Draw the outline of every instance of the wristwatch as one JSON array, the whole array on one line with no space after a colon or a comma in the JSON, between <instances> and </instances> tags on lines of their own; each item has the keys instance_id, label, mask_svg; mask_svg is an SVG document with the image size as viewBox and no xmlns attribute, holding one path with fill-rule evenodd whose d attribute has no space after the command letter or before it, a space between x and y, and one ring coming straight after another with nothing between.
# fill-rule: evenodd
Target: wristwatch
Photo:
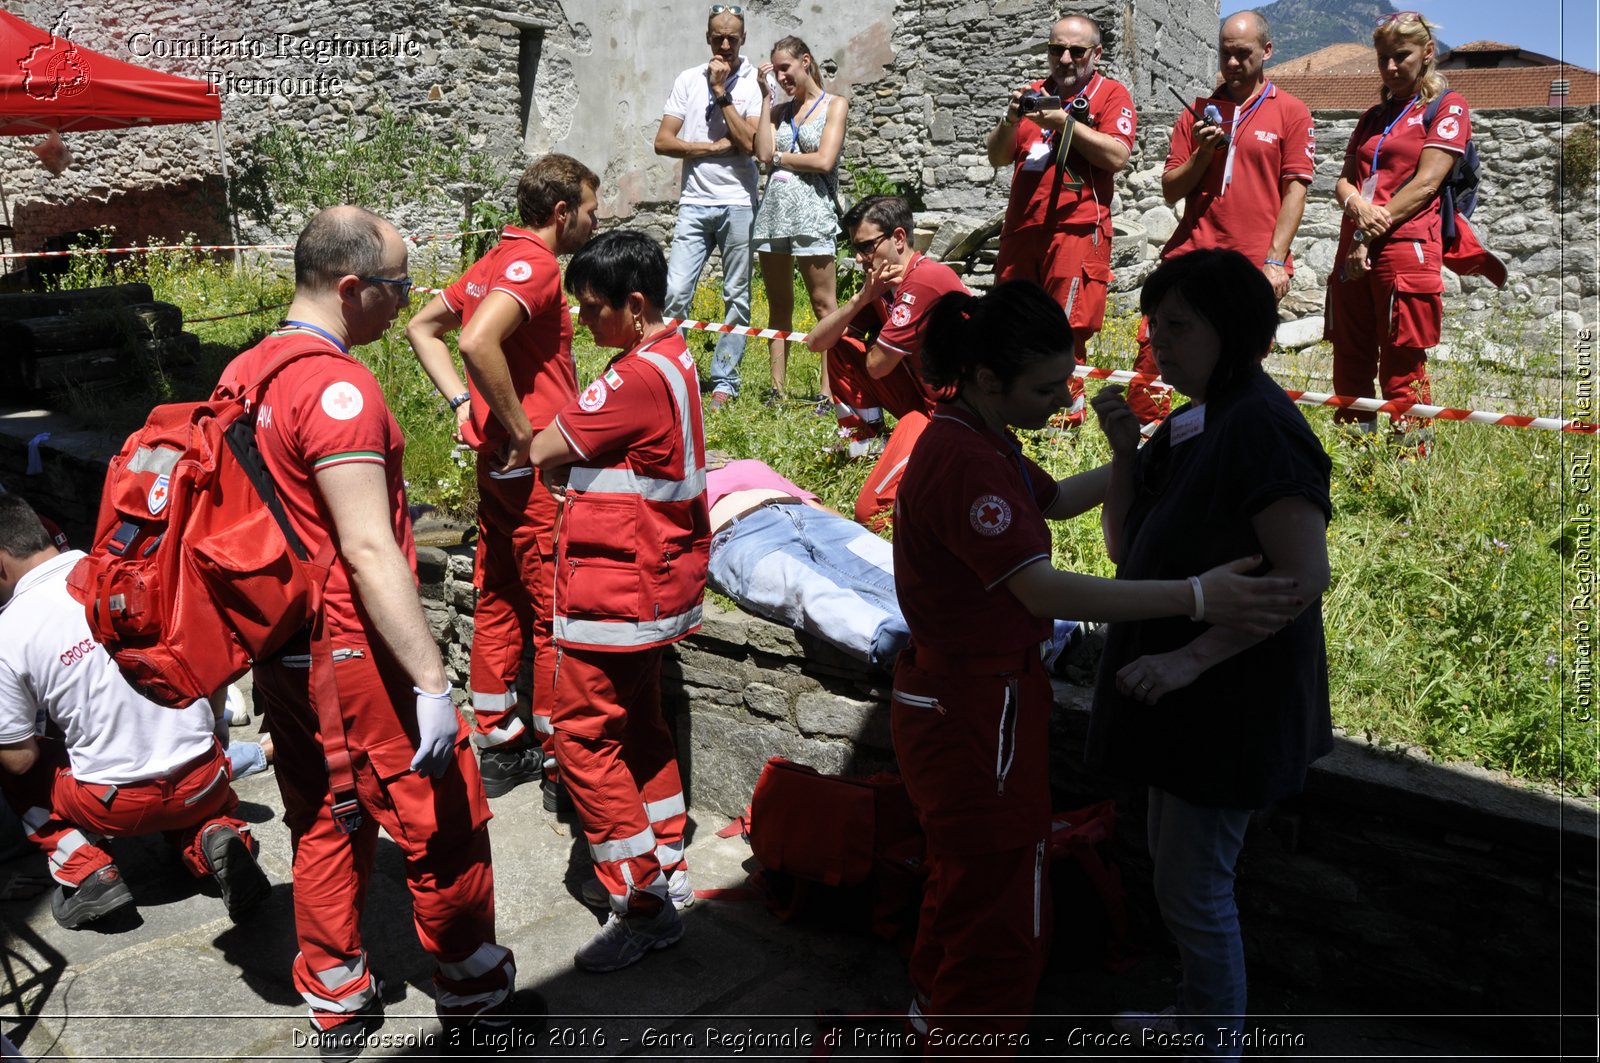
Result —
<instances>
[{"instance_id":1,"label":"wristwatch","mask_svg":"<svg viewBox=\"0 0 1600 1063\"><path fill-rule=\"evenodd\" d=\"M470 392L463 392L447 400L451 410L456 410L461 406L470 401Z\"/></svg>"},{"instance_id":2,"label":"wristwatch","mask_svg":"<svg viewBox=\"0 0 1600 1063\"><path fill-rule=\"evenodd\" d=\"M781 152L774 152L772 163L772 169L775 170L781 169L783 153Z\"/></svg>"},{"instance_id":3,"label":"wristwatch","mask_svg":"<svg viewBox=\"0 0 1600 1063\"><path fill-rule=\"evenodd\" d=\"M723 107L732 105L734 101L730 93L725 92L714 98L714 103L719 107Z\"/></svg>"},{"instance_id":4,"label":"wristwatch","mask_svg":"<svg viewBox=\"0 0 1600 1063\"><path fill-rule=\"evenodd\" d=\"M1354 231L1352 237L1352 242L1357 245L1366 243L1368 237L1364 229L1358 227Z\"/></svg>"}]
</instances>

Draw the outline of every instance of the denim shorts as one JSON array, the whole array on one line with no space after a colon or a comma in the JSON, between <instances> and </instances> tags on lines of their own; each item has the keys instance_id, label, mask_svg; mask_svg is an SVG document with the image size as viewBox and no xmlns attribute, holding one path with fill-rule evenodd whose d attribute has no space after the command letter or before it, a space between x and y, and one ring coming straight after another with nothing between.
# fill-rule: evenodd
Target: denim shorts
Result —
<instances>
[{"instance_id":1,"label":"denim shorts","mask_svg":"<svg viewBox=\"0 0 1600 1063\"><path fill-rule=\"evenodd\" d=\"M758 238L753 243L753 249L759 253L784 254L799 257L833 257L837 248L834 236L796 235L794 236Z\"/></svg>"}]
</instances>

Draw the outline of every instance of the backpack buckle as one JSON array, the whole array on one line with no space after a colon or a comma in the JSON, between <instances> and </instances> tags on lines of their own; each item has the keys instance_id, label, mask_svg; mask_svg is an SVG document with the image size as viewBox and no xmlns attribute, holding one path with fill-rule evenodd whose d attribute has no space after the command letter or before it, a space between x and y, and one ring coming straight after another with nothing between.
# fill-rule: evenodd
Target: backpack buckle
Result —
<instances>
[{"instance_id":1,"label":"backpack buckle","mask_svg":"<svg viewBox=\"0 0 1600 1063\"><path fill-rule=\"evenodd\" d=\"M338 833L342 835L352 834L359 829L362 824L362 818L360 804L357 798L352 797L346 800L337 802L332 806L332 813L334 825Z\"/></svg>"},{"instance_id":2,"label":"backpack buckle","mask_svg":"<svg viewBox=\"0 0 1600 1063\"><path fill-rule=\"evenodd\" d=\"M124 520L120 522L117 528L105 545L109 552L120 557L126 553L141 530L141 526L135 523Z\"/></svg>"}]
</instances>

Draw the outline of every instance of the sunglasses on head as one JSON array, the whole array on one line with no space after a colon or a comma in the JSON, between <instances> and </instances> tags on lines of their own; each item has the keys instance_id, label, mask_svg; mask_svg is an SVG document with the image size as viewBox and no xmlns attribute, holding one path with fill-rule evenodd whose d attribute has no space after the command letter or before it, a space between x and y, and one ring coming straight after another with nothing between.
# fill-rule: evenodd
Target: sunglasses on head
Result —
<instances>
[{"instance_id":1,"label":"sunglasses on head","mask_svg":"<svg viewBox=\"0 0 1600 1063\"><path fill-rule=\"evenodd\" d=\"M1376 28L1383 28L1392 24L1414 22L1422 22L1427 30L1425 16L1419 12L1413 11L1402 11L1379 17L1376 22Z\"/></svg>"},{"instance_id":2,"label":"sunglasses on head","mask_svg":"<svg viewBox=\"0 0 1600 1063\"><path fill-rule=\"evenodd\" d=\"M1071 46L1051 44L1046 46L1048 53L1054 57L1059 57L1064 54L1070 54L1074 60L1081 60L1092 50L1092 46Z\"/></svg>"}]
</instances>

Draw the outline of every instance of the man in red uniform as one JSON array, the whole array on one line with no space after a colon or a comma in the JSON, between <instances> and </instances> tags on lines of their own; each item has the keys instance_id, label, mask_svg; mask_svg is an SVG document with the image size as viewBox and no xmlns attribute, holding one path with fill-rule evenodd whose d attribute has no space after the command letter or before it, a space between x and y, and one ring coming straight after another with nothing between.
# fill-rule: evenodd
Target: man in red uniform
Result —
<instances>
[{"instance_id":1,"label":"man in red uniform","mask_svg":"<svg viewBox=\"0 0 1600 1063\"><path fill-rule=\"evenodd\" d=\"M1243 11L1225 20L1218 35L1222 83L1209 99L1223 119L1217 123L1184 111L1174 126L1162 184L1164 198L1170 203L1184 200L1183 219L1161 252L1163 260L1206 247L1238 250L1260 266L1280 300L1288 293L1293 271L1291 244L1300 223L1315 161L1314 125L1306 105L1269 82L1264 68L1273 51L1268 22L1255 11ZM1171 406L1170 392L1136 385L1129 390L1128 403L1143 424L1163 419ZM1141 318L1134 371L1155 376L1159 371L1149 341L1147 320Z\"/></svg>"},{"instance_id":2,"label":"man in red uniform","mask_svg":"<svg viewBox=\"0 0 1600 1063\"><path fill-rule=\"evenodd\" d=\"M854 297L818 322L806 339L811 350L824 353L842 435L849 435L849 455L883 454L857 499L856 519L866 524L891 511L906 457L935 405L935 398L922 378L920 354L928 313L943 294L966 290L953 270L915 250L910 239L914 224L909 202L899 196L870 196L853 205L842 221L866 279ZM901 420L885 448L883 415L885 410Z\"/></svg>"},{"instance_id":3,"label":"man in red uniform","mask_svg":"<svg viewBox=\"0 0 1600 1063\"><path fill-rule=\"evenodd\" d=\"M576 251L588 240L596 221L598 176L569 155L551 154L532 163L520 178L517 199L522 227L506 226L500 242L410 322L406 334L421 364L455 411L461 433L478 451L479 532L474 579L478 591L471 654L471 699L484 788L489 797L499 797L523 782L539 778L546 758L556 656L549 632L556 504L526 459L531 439L577 394L571 323L556 256ZM517 712L517 677L530 631L534 648L532 720L540 739L531 741ZM461 327L458 345L469 376L465 385L457 373L443 337ZM546 805L552 811L557 792L553 777L546 786Z\"/></svg>"},{"instance_id":4,"label":"man in red uniform","mask_svg":"<svg viewBox=\"0 0 1600 1063\"><path fill-rule=\"evenodd\" d=\"M1015 164L995 273L997 282L1024 278L1040 284L1063 306L1075 336L1077 363L1086 364L1087 342L1102 326L1111 271L1111 205L1114 175L1127 164L1134 142L1137 118L1129 92L1123 85L1096 72L1102 51L1100 30L1092 20L1073 14L1055 22L1048 39L1049 76L1013 91L1005 114L986 138L989 163L996 167ZM1066 419L1075 425L1083 419L1083 387L1075 377L1070 385L1073 402ZM1025 111L1024 98L1031 93L1060 98L1064 106Z\"/></svg>"},{"instance_id":5,"label":"man in red uniform","mask_svg":"<svg viewBox=\"0 0 1600 1063\"><path fill-rule=\"evenodd\" d=\"M312 555L330 539L336 554L325 587L324 622L334 647L332 668L358 808L336 802L335 790L346 773L331 770L324 748L321 686L313 683L306 645L295 645L254 667L255 693L273 733L278 781L292 840L297 954L293 982L306 1000L323 1059L353 1059L383 1016L378 982L368 966L359 926L380 825L402 851L420 943L435 959L436 1007L449 1032L468 1025L499 1026L505 1011L536 1008L532 1000L509 1001L516 971L510 951L495 943L493 881L487 823L490 817L474 758L417 596L413 542L402 474L403 438L373 374L348 351L381 337L409 294L406 245L391 224L359 207L340 206L321 211L305 226L295 247L295 296L278 331L231 362L218 386L240 390L287 350L307 346L325 353L292 361L253 396L259 448L292 525Z\"/></svg>"},{"instance_id":6,"label":"man in red uniform","mask_svg":"<svg viewBox=\"0 0 1600 1063\"><path fill-rule=\"evenodd\" d=\"M625 351L533 441L533 461L565 481L555 602L555 638L562 651L553 717L556 754L566 786L585 827L595 871L612 913L605 926L574 956L578 967L593 971L617 970L678 941L684 931L677 910L691 902L683 850L686 808L673 737L662 715L660 677L664 647L699 629L711 534L705 492L704 440L696 365L679 334L663 326L662 307L667 295L667 264L658 245L643 233L618 229L593 240L569 265L567 282L598 345Z\"/></svg>"}]
</instances>

